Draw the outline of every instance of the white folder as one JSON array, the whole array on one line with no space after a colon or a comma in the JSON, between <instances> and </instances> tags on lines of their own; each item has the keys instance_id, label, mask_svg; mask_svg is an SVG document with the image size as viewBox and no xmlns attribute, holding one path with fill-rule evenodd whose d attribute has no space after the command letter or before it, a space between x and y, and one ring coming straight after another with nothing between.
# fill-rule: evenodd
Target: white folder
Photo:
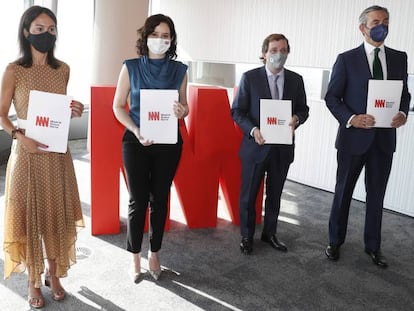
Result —
<instances>
[{"instance_id":1,"label":"white folder","mask_svg":"<svg viewBox=\"0 0 414 311\"><path fill-rule=\"evenodd\" d=\"M35 140L48 146L48 148L40 148L46 151L51 152L65 153L67 150L68 138L71 115L71 111L70 104L73 97L65 95L45 92L34 90L30 90L29 101L25 135Z\"/></svg>"},{"instance_id":2,"label":"white folder","mask_svg":"<svg viewBox=\"0 0 414 311\"><path fill-rule=\"evenodd\" d=\"M177 143L177 138L178 124L176 116L174 115L173 106L178 99L178 90L142 89L140 92L140 133L144 138L145 140L154 141L154 143L173 144Z\"/></svg>"},{"instance_id":3,"label":"white folder","mask_svg":"<svg viewBox=\"0 0 414 311\"><path fill-rule=\"evenodd\" d=\"M399 80L369 80L368 89L367 105L367 109L366 113L375 116L375 123L374 127L383 127L387 128L391 127L392 118L398 113L400 106L401 97L402 93L403 81Z\"/></svg>"},{"instance_id":4,"label":"white folder","mask_svg":"<svg viewBox=\"0 0 414 311\"><path fill-rule=\"evenodd\" d=\"M265 144L292 144L292 129L289 125L292 118L292 105L291 100L284 100L264 99L260 99L260 130L262 135L265 140Z\"/></svg>"}]
</instances>

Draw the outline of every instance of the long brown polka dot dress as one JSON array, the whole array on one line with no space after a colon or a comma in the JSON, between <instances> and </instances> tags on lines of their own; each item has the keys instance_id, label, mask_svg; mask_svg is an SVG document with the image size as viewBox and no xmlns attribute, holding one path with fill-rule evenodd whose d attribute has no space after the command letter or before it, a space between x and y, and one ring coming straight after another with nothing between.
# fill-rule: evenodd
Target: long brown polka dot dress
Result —
<instances>
[{"instance_id":1,"label":"long brown polka dot dress","mask_svg":"<svg viewBox=\"0 0 414 311\"><path fill-rule=\"evenodd\" d=\"M36 287L40 287L42 282L40 274L45 270L44 259L54 259L57 264L57 277L65 277L70 266L76 262L75 243L78 229L84 226L83 218L75 174L71 155L69 150L64 154L59 153L29 154L18 140L14 140L9 160L7 165L5 191L5 232L4 236L5 268L4 273L6 279L14 272L23 272L28 267L30 281L34 281ZM36 90L54 93L65 94L69 76L69 66L63 62L58 69L54 69L47 65L37 65L27 68L14 64L9 65L8 70L12 70L15 75L15 90L13 101L18 118L26 120L30 90Z\"/></svg>"}]
</instances>

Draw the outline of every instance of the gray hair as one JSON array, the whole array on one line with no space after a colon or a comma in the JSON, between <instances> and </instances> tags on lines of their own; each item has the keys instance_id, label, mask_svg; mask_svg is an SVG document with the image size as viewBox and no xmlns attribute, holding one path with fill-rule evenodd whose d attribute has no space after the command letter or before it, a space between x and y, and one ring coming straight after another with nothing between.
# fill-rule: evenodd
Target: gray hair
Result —
<instances>
[{"instance_id":1,"label":"gray hair","mask_svg":"<svg viewBox=\"0 0 414 311\"><path fill-rule=\"evenodd\" d=\"M359 17L359 23L365 25L366 25L367 19L367 14L373 11L384 11L387 15L388 19L389 17L389 12L387 8L376 5L375 5L367 8L363 11Z\"/></svg>"}]
</instances>

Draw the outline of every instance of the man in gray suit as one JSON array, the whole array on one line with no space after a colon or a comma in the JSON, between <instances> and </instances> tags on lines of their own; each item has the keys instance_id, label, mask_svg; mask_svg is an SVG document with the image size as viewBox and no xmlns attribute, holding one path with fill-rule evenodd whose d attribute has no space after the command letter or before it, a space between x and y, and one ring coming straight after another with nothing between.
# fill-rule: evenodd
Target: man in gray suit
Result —
<instances>
[{"instance_id":1,"label":"man in gray suit","mask_svg":"<svg viewBox=\"0 0 414 311\"><path fill-rule=\"evenodd\" d=\"M277 238L276 233L282 191L287 175L289 167L294 158L294 140L292 145L272 144L266 144L260 130L260 99L279 99L292 100L292 117L289 124L292 128L292 136L297 127L308 119L309 108L306 102L306 96L302 77L296 73L283 68L290 50L288 39L283 34L270 34L264 41L262 45L262 54L263 66L244 73L239 84L238 92L233 102L231 112L234 120L242 130L243 137L239 153L242 165L242 180L239 206L240 214L240 225L242 240L240 244L240 249L243 254L250 254L253 249L253 239L256 221L255 204L262 180L266 173L266 188L265 211L263 229L261 240L269 244L274 248L281 251L287 251L286 245Z\"/></svg>"}]
</instances>

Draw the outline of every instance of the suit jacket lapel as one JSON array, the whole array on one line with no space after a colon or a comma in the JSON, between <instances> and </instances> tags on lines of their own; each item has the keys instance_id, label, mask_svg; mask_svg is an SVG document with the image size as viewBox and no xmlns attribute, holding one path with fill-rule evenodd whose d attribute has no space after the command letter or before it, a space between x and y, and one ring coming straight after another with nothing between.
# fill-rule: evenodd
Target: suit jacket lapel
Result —
<instances>
[{"instance_id":1,"label":"suit jacket lapel","mask_svg":"<svg viewBox=\"0 0 414 311\"><path fill-rule=\"evenodd\" d=\"M366 77L366 79L372 79L372 74L370 69L370 65L365 51L364 44L361 44L357 50L358 55L355 60L358 64L357 68L361 68L362 72Z\"/></svg>"},{"instance_id":2,"label":"suit jacket lapel","mask_svg":"<svg viewBox=\"0 0 414 311\"><path fill-rule=\"evenodd\" d=\"M294 97L291 94L292 91L290 86L292 85L289 82L289 81L291 78L291 74L289 70L285 69L284 70L284 82L283 91L283 95L281 99L292 98Z\"/></svg>"},{"instance_id":3,"label":"suit jacket lapel","mask_svg":"<svg viewBox=\"0 0 414 311\"><path fill-rule=\"evenodd\" d=\"M263 83L258 83L259 86L260 84L260 98L264 98L271 99L272 97L268 81L267 73L265 67L266 66L262 66L259 71L259 74L260 76L258 81L263 81Z\"/></svg>"},{"instance_id":4,"label":"suit jacket lapel","mask_svg":"<svg viewBox=\"0 0 414 311\"><path fill-rule=\"evenodd\" d=\"M385 49L386 62L387 70L387 80L395 79L399 79L398 74L399 73L394 70L400 66L395 66L395 65L398 61L395 57L396 54L390 49L386 47L384 47Z\"/></svg>"}]
</instances>

